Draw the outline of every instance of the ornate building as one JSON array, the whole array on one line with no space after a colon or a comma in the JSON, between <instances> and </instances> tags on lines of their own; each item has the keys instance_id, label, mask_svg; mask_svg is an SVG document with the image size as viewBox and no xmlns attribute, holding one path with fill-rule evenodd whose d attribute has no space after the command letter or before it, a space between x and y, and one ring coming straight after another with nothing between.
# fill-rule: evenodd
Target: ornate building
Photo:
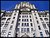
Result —
<instances>
[{"instance_id":1,"label":"ornate building","mask_svg":"<svg viewBox=\"0 0 50 38\"><path fill-rule=\"evenodd\" d=\"M1 10L1 37L49 37L49 11L38 11L35 6L33 3L33 5L28 2L21 2L20 4L16 4L15 9L13 11L9 11Z\"/></svg>"}]
</instances>

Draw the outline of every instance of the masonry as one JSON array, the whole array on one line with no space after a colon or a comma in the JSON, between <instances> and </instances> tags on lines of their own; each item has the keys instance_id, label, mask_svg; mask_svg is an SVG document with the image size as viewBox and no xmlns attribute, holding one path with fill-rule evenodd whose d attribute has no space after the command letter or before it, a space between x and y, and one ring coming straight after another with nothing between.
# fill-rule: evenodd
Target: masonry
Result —
<instances>
[{"instance_id":1,"label":"masonry","mask_svg":"<svg viewBox=\"0 0 50 38\"><path fill-rule=\"evenodd\" d=\"M18 4L17 3L13 11L9 11L1 10L1 37L49 37L49 11L48 10L44 11L38 11L36 8L34 4L30 4L29 2L22 2Z\"/></svg>"}]
</instances>

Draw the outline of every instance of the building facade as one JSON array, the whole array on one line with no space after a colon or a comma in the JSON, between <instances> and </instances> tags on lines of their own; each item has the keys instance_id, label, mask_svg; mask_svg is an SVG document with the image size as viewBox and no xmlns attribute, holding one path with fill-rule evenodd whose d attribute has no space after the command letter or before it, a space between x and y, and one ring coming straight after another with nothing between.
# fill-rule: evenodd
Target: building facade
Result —
<instances>
[{"instance_id":1,"label":"building facade","mask_svg":"<svg viewBox=\"0 0 50 38\"><path fill-rule=\"evenodd\" d=\"M13 11L9 11L1 10L1 37L49 37L49 11L38 11L35 6L33 3L33 5L28 2L21 2L20 4L16 4L15 9Z\"/></svg>"}]
</instances>

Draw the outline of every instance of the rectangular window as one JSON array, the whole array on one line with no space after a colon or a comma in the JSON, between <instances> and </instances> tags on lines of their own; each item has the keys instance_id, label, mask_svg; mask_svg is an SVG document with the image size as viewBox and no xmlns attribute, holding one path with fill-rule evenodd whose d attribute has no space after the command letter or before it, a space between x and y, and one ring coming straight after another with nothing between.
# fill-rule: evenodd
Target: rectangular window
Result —
<instances>
[{"instance_id":1,"label":"rectangular window","mask_svg":"<svg viewBox=\"0 0 50 38\"><path fill-rule=\"evenodd\" d=\"M37 17L36 18L37 20Z\"/></svg>"},{"instance_id":2,"label":"rectangular window","mask_svg":"<svg viewBox=\"0 0 50 38\"><path fill-rule=\"evenodd\" d=\"M41 17L40 20L43 20Z\"/></svg>"},{"instance_id":3,"label":"rectangular window","mask_svg":"<svg viewBox=\"0 0 50 38\"><path fill-rule=\"evenodd\" d=\"M0 34L4 35L6 32L6 30L2 30L2 33Z\"/></svg>"},{"instance_id":4,"label":"rectangular window","mask_svg":"<svg viewBox=\"0 0 50 38\"><path fill-rule=\"evenodd\" d=\"M8 35L8 37L12 37L10 36L11 34L11 32L9 32Z\"/></svg>"},{"instance_id":5,"label":"rectangular window","mask_svg":"<svg viewBox=\"0 0 50 38\"><path fill-rule=\"evenodd\" d=\"M48 30L45 30L46 35L50 34L49 33Z\"/></svg>"},{"instance_id":6,"label":"rectangular window","mask_svg":"<svg viewBox=\"0 0 50 38\"><path fill-rule=\"evenodd\" d=\"M49 28L49 24L47 24L48 26Z\"/></svg>"},{"instance_id":7,"label":"rectangular window","mask_svg":"<svg viewBox=\"0 0 50 38\"><path fill-rule=\"evenodd\" d=\"M15 17L12 18L15 19Z\"/></svg>"},{"instance_id":8,"label":"rectangular window","mask_svg":"<svg viewBox=\"0 0 50 38\"><path fill-rule=\"evenodd\" d=\"M21 20L20 18L19 21Z\"/></svg>"},{"instance_id":9,"label":"rectangular window","mask_svg":"<svg viewBox=\"0 0 50 38\"><path fill-rule=\"evenodd\" d=\"M14 22L15 21L12 21L12 25Z\"/></svg>"},{"instance_id":10,"label":"rectangular window","mask_svg":"<svg viewBox=\"0 0 50 38\"><path fill-rule=\"evenodd\" d=\"M18 26L20 26L20 23L18 23Z\"/></svg>"},{"instance_id":11,"label":"rectangular window","mask_svg":"<svg viewBox=\"0 0 50 38\"><path fill-rule=\"evenodd\" d=\"M37 23L38 24L39 24L38 20Z\"/></svg>"},{"instance_id":12,"label":"rectangular window","mask_svg":"<svg viewBox=\"0 0 50 38\"><path fill-rule=\"evenodd\" d=\"M28 23L28 18L27 21Z\"/></svg>"},{"instance_id":13,"label":"rectangular window","mask_svg":"<svg viewBox=\"0 0 50 38\"><path fill-rule=\"evenodd\" d=\"M19 28L17 28L17 33L19 30Z\"/></svg>"},{"instance_id":14,"label":"rectangular window","mask_svg":"<svg viewBox=\"0 0 50 38\"><path fill-rule=\"evenodd\" d=\"M29 23L27 23L27 26L29 26Z\"/></svg>"},{"instance_id":15,"label":"rectangular window","mask_svg":"<svg viewBox=\"0 0 50 38\"><path fill-rule=\"evenodd\" d=\"M25 23L22 23L22 27L24 24Z\"/></svg>"},{"instance_id":16,"label":"rectangular window","mask_svg":"<svg viewBox=\"0 0 50 38\"><path fill-rule=\"evenodd\" d=\"M21 17L24 18L24 16Z\"/></svg>"},{"instance_id":17,"label":"rectangular window","mask_svg":"<svg viewBox=\"0 0 50 38\"><path fill-rule=\"evenodd\" d=\"M26 27L26 23L24 23L25 25Z\"/></svg>"},{"instance_id":18,"label":"rectangular window","mask_svg":"<svg viewBox=\"0 0 50 38\"><path fill-rule=\"evenodd\" d=\"M39 30L41 30L40 26L38 26Z\"/></svg>"},{"instance_id":19,"label":"rectangular window","mask_svg":"<svg viewBox=\"0 0 50 38\"><path fill-rule=\"evenodd\" d=\"M23 28L21 28L21 32L23 32Z\"/></svg>"},{"instance_id":20,"label":"rectangular window","mask_svg":"<svg viewBox=\"0 0 50 38\"><path fill-rule=\"evenodd\" d=\"M26 28L24 28L24 32L26 32Z\"/></svg>"},{"instance_id":21,"label":"rectangular window","mask_svg":"<svg viewBox=\"0 0 50 38\"><path fill-rule=\"evenodd\" d=\"M9 32L8 35L11 35L11 32Z\"/></svg>"},{"instance_id":22,"label":"rectangular window","mask_svg":"<svg viewBox=\"0 0 50 38\"><path fill-rule=\"evenodd\" d=\"M27 28L27 32L29 32L29 28Z\"/></svg>"},{"instance_id":23,"label":"rectangular window","mask_svg":"<svg viewBox=\"0 0 50 38\"><path fill-rule=\"evenodd\" d=\"M32 22L32 19L29 20Z\"/></svg>"},{"instance_id":24,"label":"rectangular window","mask_svg":"<svg viewBox=\"0 0 50 38\"><path fill-rule=\"evenodd\" d=\"M2 18L1 20L6 20L6 18Z\"/></svg>"},{"instance_id":25,"label":"rectangular window","mask_svg":"<svg viewBox=\"0 0 50 38\"><path fill-rule=\"evenodd\" d=\"M4 28L7 28L8 24L6 24L5 23Z\"/></svg>"},{"instance_id":26,"label":"rectangular window","mask_svg":"<svg viewBox=\"0 0 50 38\"><path fill-rule=\"evenodd\" d=\"M21 20L24 21L24 19Z\"/></svg>"},{"instance_id":27,"label":"rectangular window","mask_svg":"<svg viewBox=\"0 0 50 38\"><path fill-rule=\"evenodd\" d=\"M30 17L31 19L31 16Z\"/></svg>"},{"instance_id":28,"label":"rectangular window","mask_svg":"<svg viewBox=\"0 0 50 38\"><path fill-rule=\"evenodd\" d=\"M10 29L11 31L13 26L11 24Z\"/></svg>"},{"instance_id":29,"label":"rectangular window","mask_svg":"<svg viewBox=\"0 0 50 38\"><path fill-rule=\"evenodd\" d=\"M46 26L46 24L43 24L44 29L48 28Z\"/></svg>"},{"instance_id":30,"label":"rectangular window","mask_svg":"<svg viewBox=\"0 0 50 38\"><path fill-rule=\"evenodd\" d=\"M37 15L35 14L34 14L35 16Z\"/></svg>"},{"instance_id":31,"label":"rectangular window","mask_svg":"<svg viewBox=\"0 0 50 38\"><path fill-rule=\"evenodd\" d=\"M43 36L42 32L41 31L40 34L42 38Z\"/></svg>"},{"instance_id":32,"label":"rectangular window","mask_svg":"<svg viewBox=\"0 0 50 38\"><path fill-rule=\"evenodd\" d=\"M12 18L8 18L7 21L11 19Z\"/></svg>"},{"instance_id":33,"label":"rectangular window","mask_svg":"<svg viewBox=\"0 0 50 38\"><path fill-rule=\"evenodd\" d=\"M33 31L33 28L31 28L31 31Z\"/></svg>"},{"instance_id":34,"label":"rectangular window","mask_svg":"<svg viewBox=\"0 0 50 38\"><path fill-rule=\"evenodd\" d=\"M30 24L32 26L33 26L31 22Z\"/></svg>"},{"instance_id":35,"label":"rectangular window","mask_svg":"<svg viewBox=\"0 0 50 38\"><path fill-rule=\"evenodd\" d=\"M45 21L49 20L47 19L49 18L44 18Z\"/></svg>"},{"instance_id":36,"label":"rectangular window","mask_svg":"<svg viewBox=\"0 0 50 38\"><path fill-rule=\"evenodd\" d=\"M26 19L25 20L26 22Z\"/></svg>"},{"instance_id":37,"label":"rectangular window","mask_svg":"<svg viewBox=\"0 0 50 38\"><path fill-rule=\"evenodd\" d=\"M13 14L16 15L16 14L17 13Z\"/></svg>"}]
</instances>

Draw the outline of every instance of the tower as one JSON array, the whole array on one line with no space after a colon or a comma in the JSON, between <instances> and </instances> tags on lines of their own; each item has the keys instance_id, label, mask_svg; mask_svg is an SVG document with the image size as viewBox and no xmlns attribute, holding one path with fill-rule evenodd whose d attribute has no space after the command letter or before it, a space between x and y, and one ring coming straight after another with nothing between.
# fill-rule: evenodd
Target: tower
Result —
<instances>
[{"instance_id":1,"label":"tower","mask_svg":"<svg viewBox=\"0 0 50 38\"><path fill-rule=\"evenodd\" d=\"M36 7L34 6L36 5L33 5L28 2L21 2L21 3L16 5L13 11L5 11L5 15L2 16L1 21L1 37L49 37L49 33L48 35L49 31L49 11L37 11Z\"/></svg>"}]
</instances>

